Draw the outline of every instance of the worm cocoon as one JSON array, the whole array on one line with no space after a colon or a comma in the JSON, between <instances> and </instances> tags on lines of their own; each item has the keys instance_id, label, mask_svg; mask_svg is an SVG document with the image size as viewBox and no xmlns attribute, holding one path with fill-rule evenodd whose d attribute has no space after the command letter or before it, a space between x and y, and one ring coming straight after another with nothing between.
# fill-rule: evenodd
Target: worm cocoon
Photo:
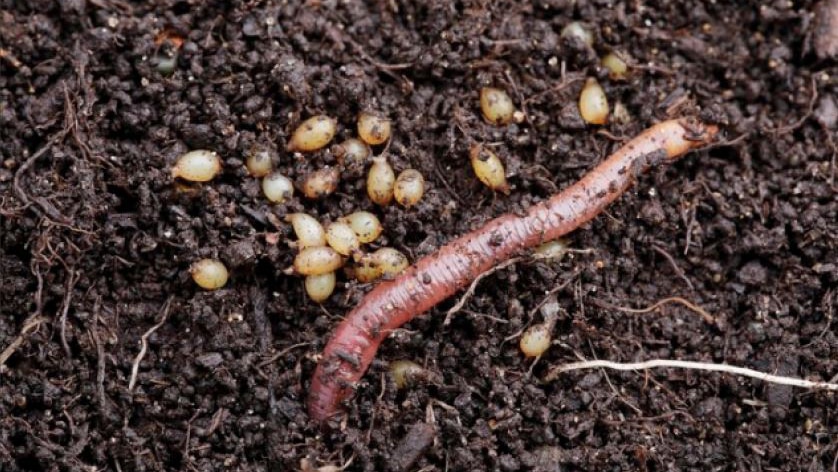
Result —
<instances>
[{"instance_id":1,"label":"worm cocoon","mask_svg":"<svg viewBox=\"0 0 838 472\"><path fill-rule=\"evenodd\" d=\"M221 161L219 156L216 152L207 150L194 150L181 155L171 170L171 173L174 178L181 178L188 181L199 182L206 182L211 180L221 171Z\"/></svg>"},{"instance_id":2,"label":"worm cocoon","mask_svg":"<svg viewBox=\"0 0 838 472\"><path fill-rule=\"evenodd\" d=\"M407 169L400 173L395 182L394 189L394 196L397 202L403 206L409 207L418 203L424 194L425 187L424 183L424 179L422 175L418 170L412 169Z\"/></svg>"},{"instance_id":3,"label":"worm cocoon","mask_svg":"<svg viewBox=\"0 0 838 472\"><path fill-rule=\"evenodd\" d=\"M302 152L313 151L323 148L330 142L336 133L337 129L337 121L325 115L316 115L306 120L300 124L294 132L289 142L288 147L289 151L298 151Z\"/></svg>"},{"instance_id":4,"label":"worm cocoon","mask_svg":"<svg viewBox=\"0 0 838 472\"><path fill-rule=\"evenodd\" d=\"M383 143L389 139L391 134L391 124L390 120L372 112L361 112L358 117L358 121L357 125L359 137L365 142L371 145L377 145Z\"/></svg>"},{"instance_id":5,"label":"worm cocoon","mask_svg":"<svg viewBox=\"0 0 838 472\"><path fill-rule=\"evenodd\" d=\"M214 259L202 259L192 264L190 268L190 274L197 285L206 290L215 290L222 287L227 283L228 277L228 271L223 263Z\"/></svg>"},{"instance_id":6,"label":"worm cocoon","mask_svg":"<svg viewBox=\"0 0 838 472\"><path fill-rule=\"evenodd\" d=\"M306 247L299 252L295 258L293 265L295 271L302 275L320 275L335 271L342 266L343 260L339 254L330 247L326 246L320 246L316 247Z\"/></svg>"},{"instance_id":7,"label":"worm cocoon","mask_svg":"<svg viewBox=\"0 0 838 472\"><path fill-rule=\"evenodd\" d=\"M566 38L575 38L577 39L589 47L592 47L594 43L594 34L579 22L571 22L562 29L561 33L561 37Z\"/></svg>"},{"instance_id":8,"label":"worm cocoon","mask_svg":"<svg viewBox=\"0 0 838 472\"><path fill-rule=\"evenodd\" d=\"M371 149L367 144L360 140L354 138L350 138L339 144L335 152L338 162L344 165L351 166L365 163L371 154Z\"/></svg>"},{"instance_id":9,"label":"worm cocoon","mask_svg":"<svg viewBox=\"0 0 838 472\"><path fill-rule=\"evenodd\" d=\"M474 171L479 180L493 190L509 194L509 186L506 180L505 171L503 164L496 154L490 150L478 144L471 147L470 154L471 163Z\"/></svg>"},{"instance_id":10,"label":"worm cocoon","mask_svg":"<svg viewBox=\"0 0 838 472\"><path fill-rule=\"evenodd\" d=\"M497 88L487 87L483 87L480 93L480 103L482 112L485 119L492 124L501 125L505 125L511 122L515 111L515 107L509 95L503 90Z\"/></svg>"},{"instance_id":11,"label":"worm cocoon","mask_svg":"<svg viewBox=\"0 0 838 472\"><path fill-rule=\"evenodd\" d=\"M318 303L325 301L333 293L336 283L336 279L334 271L318 275L310 275L305 278L304 284L307 295L314 301Z\"/></svg>"},{"instance_id":12,"label":"worm cocoon","mask_svg":"<svg viewBox=\"0 0 838 472\"><path fill-rule=\"evenodd\" d=\"M409 262L406 256L397 250L392 248L385 247L379 249L373 253L371 255L373 262L381 269L381 276L389 278L394 278L409 266Z\"/></svg>"},{"instance_id":13,"label":"worm cocoon","mask_svg":"<svg viewBox=\"0 0 838 472\"><path fill-rule=\"evenodd\" d=\"M274 203L281 203L293 196L294 190L293 182L287 177L278 172L274 172L263 178L262 183L262 189L265 196L268 200Z\"/></svg>"},{"instance_id":14,"label":"worm cocoon","mask_svg":"<svg viewBox=\"0 0 838 472\"><path fill-rule=\"evenodd\" d=\"M388 367L389 373L395 384L398 389L402 389L410 385L420 378L427 376L426 370L417 363L407 360L398 360L390 363Z\"/></svg>"},{"instance_id":15,"label":"worm cocoon","mask_svg":"<svg viewBox=\"0 0 838 472\"><path fill-rule=\"evenodd\" d=\"M520 348L526 357L537 357L542 355L549 347L551 343L551 337L552 323L541 323L529 327L522 335L520 341Z\"/></svg>"},{"instance_id":16,"label":"worm cocoon","mask_svg":"<svg viewBox=\"0 0 838 472\"><path fill-rule=\"evenodd\" d=\"M326 246L326 234L321 224L313 216L303 213L293 213L286 216L285 220L290 223L298 240L296 244L298 248Z\"/></svg>"},{"instance_id":17,"label":"worm cocoon","mask_svg":"<svg viewBox=\"0 0 838 472\"><path fill-rule=\"evenodd\" d=\"M605 93L599 83L593 78L589 78L586 83L581 93L579 101L579 109L581 117L588 123L601 125L607 122L609 111L609 107Z\"/></svg>"},{"instance_id":18,"label":"worm cocoon","mask_svg":"<svg viewBox=\"0 0 838 472\"><path fill-rule=\"evenodd\" d=\"M566 239L561 238L555 240L549 241L542 244L535 248L533 252L536 258L561 260L568 251L569 244Z\"/></svg>"},{"instance_id":19,"label":"worm cocoon","mask_svg":"<svg viewBox=\"0 0 838 472\"><path fill-rule=\"evenodd\" d=\"M302 186L302 192L307 198L316 199L333 193L337 188L340 178L340 172L335 168L322 168L306 176Z\"/></svg>"},{"instance_id":20,"label":"worm cocoon","mask_svg":"<svg viewBox=\"0 0 838 472\"><path fill-rule=\"evenodd\" d=\"M609 70L609 77L613 80L621 80L625 79L628 69L626 62L615 53L612 52L605 55L601 60L602 66Z\"/></svg>"},{"instance_id":21,"label":"worm cocoon","mask_svg":"<svg viewBox=\"0 0 838 472\"><path fill-rule=\"evenodd\" d=\"M384 157L380 157L373 158L373 163L369 171L367 181L367 192L371 200L375 203L382 206L386 206L392 201L395 181L395 174L391 166Z\"/></svg>"},{"instance_id":22,"label":"worm cocoon","mask_svg":"<svg viewBox=\"0 0 838 472\"><path fill-rule=\"evenodd\" d=\"M367 244L376 240L383 231L383 227L376 215L365 211L357 211L338 220L341 221L346 221L358 237L359 241L363 244Z\"/></svg>"},{"instance_id":23,"label":"worm cocoon","mask_svg":"<svg viewBox=\"0 0 838 472\"><path fill-rule=\"evenodd\" d=\"M272 159L271 152L267 149L259 147L254 147L247 153L245 165L251 175L255 177L263 177L269 174L272 170Z\"/></svg>"},{"instance_id":24,"label":"worm cocoon","mask_svg":"<svg viewBox=\"0 0 838 472\"><path fill-rule=\"evenodd\" d=\"M382 276L382 269L376 262L372 256L367 254L362 256L356 263L353 269L355 279L363 283L368 283L374 281Z\"/></svg>"},{"instance_id":25,"label":"worm cocoon","mask_svg":"<svg viewBox=\"0 0 838 472\"><path fill-rule=\"evenodd\" d=\"M329 224L326 230L326 241L335 251L344 256L348 256L359 250L361 244L357 235L348 223L338 221Z\"/></svg>"}]
</instances>

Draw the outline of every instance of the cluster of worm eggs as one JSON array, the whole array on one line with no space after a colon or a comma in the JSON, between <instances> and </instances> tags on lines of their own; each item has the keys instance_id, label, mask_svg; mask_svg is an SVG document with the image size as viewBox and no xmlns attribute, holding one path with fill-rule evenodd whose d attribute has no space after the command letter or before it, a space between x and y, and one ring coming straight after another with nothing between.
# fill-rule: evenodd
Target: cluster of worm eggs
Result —
<instances>
[{"instance_id":1,"label":"cluster of worm eggs","mask_svg":"<svg viewBox=\"0 0 838 472\"><path fill-rule=\"evenodd\" d=\"M370 282L382 277L394 277L403 271L409 264L407 257L397 250L385 246L370 253L363 253L362 245L372 243L381 235L383 228L379 220L374 214L364 211L356 211L324 226L312 216L304 213L294 213L287 215L286 221L290 223L297 238L293 244L298 250L290 272L305 276L304 286L307 294L312 300L319 303L326 300L333 293L336 283L336 271L344 266L350 258L356 262L350 273L361 282Z\"/></svg>"},{"instance_id":2,"label":"cluster of worm eggs","mask_svg":"<svg viewBox=\"0 0 838 472\"><path fill-rule=\"evenodd\" d=\"M389 205L394 199L402 206L409 207L418 203L424 195L425 187L424 177L416 169L406 169L397 176L384 155L372 156L371 147L388 142L391 136L391 122L375 112L361 112L358 118L357 129L359 138L349 138L332 148L339 163L339 167L326 167L313 172L306 176L300 186L300 190L307 199L318 199L331 194L337 190L341 177L340 167L364 166L368 161L372 161L367 177L367 193L372 202L382 206ZM320 150L331 142L337 131L337 121L324 115L317 115L306 120L295 129L288 144L288 151L302 153ZM290 179L278 172L271 172L270 160L253 155L248 157L246 165L251 174L257 177L263 177L262 188L265 197L273 203L282 203L294 195L294 185Z\"/></svg>"},{"instance_id":3,"label":"cluster of worm eggs","mask_svg":"<svg viewBox=\"0 0 838 472\"><path fill-rule=\"evenodd\" d=\"M299 191L307 199L317 199L336 192L340 180L340 167L364 166L371 161L366 181L367 194L376 205L386 206L394 200L404 207L416 205L424 195L425 185L423 174L414 169L406 169L397 176L384 155L372 156L371 147L387 143L391 136L391 122L374 112L361 112L357 124L358 138L349 138L332 148L340 166L322 168L308 174L297 187L287 175L273 169L271 154L263 148L255 148L246 154L245 165L250 176L261 178L262 193L267 200L275 204L285 203ZM304 287L309 297L316 302L322 302L332 294L336 284L335 272L351 258L356 263L348 272L361 282L371 282L379 278L396 276L409 265L407 258L395 249L382 247L368 254L361 250L362 245L374 242L384 230L374 213L358 211L323 226L315 217L304 213L293 213L284 217L298 239L290 245L298 249L291 272L305 277ZM337 134L337 121L324 115L316 115L302 122L293 132L287 146L289 152L305 153L324 149ZM173 178L194 182L209 182L221 171L221 159L215 151L193 150L180 156L171 171ZM190 273L196 284L208 291L224 287L228 278L227 269L221 261L214 259L203 259L190 266Z\"/></svg>"},{"instance_id":4,"label":"cluster of worm eggs","mask_svg":"<svg viewBox=\"0 0 838 472\"><path fill-rule=\"evenodd\" d=\"M336 274L350 259L354 262L347 272L358 281L367 283L382 277L393 278L410 264L404 254L392 248L383 247L369 253L362 251L362 245L374 242L382 232L381 223L373 213L356 212L323 225L312 216L304 213L293 213L285 216L298 240L292 244L297 250L291 272L305 277L304 287L309 298L319 303L329 298L336 287ZM397 176L387 159L386 150L374 157L371 147L389 143L392 127L389 120L374 112L361 112L357 122L358 138L349 138L332 148L339 165L320 169L308 174L296 188L307 199L318 199L336 192L341 178L341 167L369 165L366 181L366 193L372 202L380 206L390 205L393 200L406 208L417 204L424 194L425 184L422 174L414 169L406 169ZM262 179L261 186L265 198L273 203L283 203L294 196L295 186L293 180L273 169L271 155L257 151L247 154L245 165L252 176ZM317 151L329 145L337 133L337 120L324 115L316 115L302 122L291 135L287 148L288 152L305 153ZM477 143L470 147L469 156L473 171L479 181L494 191L509 193L509 187L503 162L489 145ZM526 119L506 91L495 87L485 87L480 90L480 109L485 120L495 126L506 126L513 122L520 123ZM196 182L211 181L222 167L218 153L198 149L182 155L172 170L173 177ZM578 99L579 114L587 124L602 125L608 122L610 110L606 94L596 78L590 77L585 82ZM191 265L190 272L196 284L208 291L225 286L228 278L228 271L219 260L203 259ZM533 325L522 334L519 347L527 357L539 357L549 348L554 320L548 319L544 323ZM600 59L611 80L625 80L629 67L618 52L609 52ZM562 30L562 37L593 47L594 35L580 23L572 22ZM410 362L394 363L392 375L397 384L408 383L405 379L425 370Z\"/></svg>"}]
</instances>

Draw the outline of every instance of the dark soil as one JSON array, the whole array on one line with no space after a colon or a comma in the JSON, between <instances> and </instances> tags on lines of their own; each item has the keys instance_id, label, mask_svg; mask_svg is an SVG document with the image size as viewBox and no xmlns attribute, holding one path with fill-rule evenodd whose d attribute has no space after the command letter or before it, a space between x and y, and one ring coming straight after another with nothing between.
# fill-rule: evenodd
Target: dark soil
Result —
<instances>
[{"instance_id":1,"label":"dark soil","mask_svg":"<svg viewBox=\"0 0 838 472\"><path fill-rule=\"evenodd\" d=\"M818 34L834 34L817 21L814 2L546 0L542 2L238 2L86 0L0 2L0 353L0 470L290 470L351 463L348 470L837 470L838 400L834 392L810 391L720 374L664 369L645 372L578 371L544 383L549 367L585 357L625 361L665 358L725 363L807 379L836 381L838 367L838 207L835 176L838 66ZM731 144L692 154L676 164L639 178L638 187L569 239L578 252L560 262L520 262L487 277L448 327L441 323L452 299L388 339L348 407L344 427L321 433L306 417L304 401L318 354L334 326L369 289L341 275L336 293L321 307L305 298L301 278L282 273L294 256L283 214L304 210L326 221L358 209L374 210L387 226L379 245L395 246L415 259L505 210L516 212L573 182L623 141L663 118L691 115L718 122ZM269 206L241 164L254 144L272 149L279 169L296 179L335 160L329 151L298 157L284 152L288 136L300 119L323 112L340 120L340 138L354 136L354 118L362 108L380 109L395 120L389 158L398 171L411 166L424 173L430 189L418 208L375 208L365 195L363 171L345 172L337 194L320 200ZM510 337L542 315L530 313L551 289L565 282L553 348L533 367ZM179 153L196 148L216 149L224 158L224 174L204 186L174 186L168 170ZM514 185L510 196L494 195L474 179L467 157L469 141L495 143ZM613 108L619 102L629 115L598 129L579 122L575 102L585 76L599 76ZM499 129L479 117L478 89L485 84L508 89L529 120ZM211 293L198 290L186 272L192 260L219 256L233 271L228 287ZM398 392L386 375L386 362L406 358L427 366L435 379ZM669 296L683 296L718 318L715 326L681 305L630 315L601 303L640 308ZM629 56L634 65L629 81L610 81L596 59L612 48ZM596 33L594 51L558 35L575 18ZM148 339L133 390L128 387L143 335L163 320ZM164 64L169 53L178 53L171 76Z\"/></svg>"}]
</instances>

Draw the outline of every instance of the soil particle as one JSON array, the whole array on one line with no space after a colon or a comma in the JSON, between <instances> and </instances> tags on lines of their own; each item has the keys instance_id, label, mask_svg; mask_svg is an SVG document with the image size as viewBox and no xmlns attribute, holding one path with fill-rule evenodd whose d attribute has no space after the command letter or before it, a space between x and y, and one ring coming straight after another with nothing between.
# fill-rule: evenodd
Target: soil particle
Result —
<instances>
[{"instance_id":1,"label":"soil particle","mask_svg":"<svg viewBox=\"0 0 838 472\"><path fill-rule=\"evenodd\" d=\"M586 124L581 115L577 103L571 102L562 107L557 118L557 123L563 128L569 130L581 130L586 128Z\"/></svg>"},{"instance_id":2,"label":"soil particle","mask_svg":"<svg viewBox=\"0 0 838 472\"><path fill-rule=\"evenodd\" d=\"M753 286L764 284L768 277L768 270L758 261L750 261L743 266L738 273L738 277L741 282Z\"/></svg>"},{"instance_id":3,"label":"soil particle","mask_svg":"<svg viewBox=\"0 0 838 472\"><path fill-rule=\"evenodd\" d=\"M396 472L411 470L416 461L424 454L426 449L432 444L436 436L436 428L432 425L424 422L420 422L411 426L406 434L394 450L388 464L389 470Z\"/></svg>"},{"instance_id":4,"label":"soil particle","mask_svg":"<svg viewBox=\"0 0 838 472\"><path fill-rule=\"evenodd\" d=\"M534 472L560 472L565 469L560 465L565 461L566 454L561 448L550 446L544 446L535 449L534 451L525 453L522 458L522 463Z\"/></svg>"},{"instance_id":5,"label":"soil particle","mask_svg":"<svg viewBox=\"0 0 838 472\"><path fill-rule=\"evenodd\" d=\"M228 263L231 268L240 268L252 264L256 261L257 253L257 242L249 239L238 241L233 243L226 248L224 254L225 255L224 260Z\"/></svg>"},{"instance_id":6,"label":"soil particle","mask_svg":"<svg viewBox=\"0 0 838 472\"><path fill-rule=\"evenodd\" d=\"M793 387L784 385L770 384L766 386L766 398L771 407L771 414L774 419L782 421L786 416L789 406L793 398ZM799 357L792 355L784 355L777 361L777 365L774 371L777 374L795 376L799 375Z\"/></svg>"},{"instance_id":7,"label":"soil particle","mask_svg":"<svg viewBox=\"0 0 838 472\"><path fill-rule=\"evenodd\" d=\"M214 352L201 355L196 358L196 363L201 366L205 368L210 369L217 367L221 365L224 359L221 353Z\"/></svg>"}]
</instances>

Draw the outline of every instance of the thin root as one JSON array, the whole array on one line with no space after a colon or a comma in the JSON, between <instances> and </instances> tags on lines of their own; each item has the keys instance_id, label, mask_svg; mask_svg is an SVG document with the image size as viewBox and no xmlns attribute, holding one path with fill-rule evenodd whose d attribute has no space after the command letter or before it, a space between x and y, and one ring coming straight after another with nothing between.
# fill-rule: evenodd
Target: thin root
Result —
<instances>
[{"instance_id":1,"label":"thin root","mask_svg":"<svg viewBox=\"0 0 838 472\"><path fill-rule=\"evenodd\" d=\"M805 123L812 115L814 111L816 101L818 97L818 90L815 76L811 76L811 94L806 113L799 119L795 122L789 125L782 126L772 129L767 130L776 136L794 131Z\"/></svg>"},{"instance_id":2,"label":"thin root","mask_svg":"<svg viewBox=\"0 0 838 472\"><path fill-rule=\"evenodd\" d=\"M582 272L583 268L577 267L568 278L548 291L538 304L534 306L529 313L529 319L532 320L537 311L551 299L555 294L564 289L575 280L578 275Z\"/></svg>"},{"instance_id":3,"label":"thin root","mask_svg":"<svg viewBox=\"0 0 838 472\"><path fill-rule=\"evenodd\" d=\"M99 337L98 324L100 320L99 315L101 304L101 298L97 298L94 304L94 311L95 315L94 322L94 326L90 330L97 352L97 375L96 377L97 385L96 389L99 403L99 410L103 417L108 417L109 405L107 401L104 384L106 372L105 373L106 365L104 346Z\"/></svg>"},{"instance_id":4,"label":"thin root","mask_svg":"<svg viewBox=\"0 0 838 472\"><path fill-rule=\"evenodd\" d=\"M555 294L564 289L574 281L582 271L582 268L577 268L572 272L570 276L547 292L540 302L535 305L530 311L528 315L528 321L522 328L515 333L507 337L502 341L501 345L506 343L521 336L523 333L531 324L537 311L551 299ZM546 322L555 324L556 318L551 319L545 319ZM549 330L552 331L552 325Z\"/></svg>"},{"instance_id":5,"label":"thin root","mask_svg":"<svg viewBox=\"0 0 838 472\"><path fill-rule=\"evenodd\" d=\"M4 366L5 362L13 355L23 342L28 334L39 327L46 319L38 315L34 315L27 319L20 333L12 342L9 346L0 353L0 367Z\"/></svg>"},{"instance_id":6,"label":"thin root","mask_svg":"<svg viewBox=\"0 0 838 472\"><path fill-rule=\"evenodd\" d=\"M622 363L603 360L596 360L576 362L557 366L552 369L544 379L548 381L555 380L561 373L576 370L599 368L604 368L623 371L644 370L660 367L676 368L707 371L722 372L756 379L771 383L786 385L810 389L822 389L834 391L838 391L838 384L827 382L813 381L791 377L776 375L758 371L752 369L724 364L717 364L701 362L663 359L653 359L644 362L628 363Z\"/></svg>"},{"instance_id":7,"label":"thin root","mask_svg":"<svg viewBox=\"0 0 838 472\"><path fill-rule=\"evenodd\" d=\"M172 300L171 296L164 304L162 308L162 313L160 321L143 334L141 338L141 349L134 361L128 387L130 393L133 389L137 378L139 366L146 353L148 344L148 338L165 323L168 317Z\"/></svg>"},{"instance_id":8,"label":"thin root","mask_svg":"<svg viewBox=\"0 0 838 472\"><path fill-rule=\"evenodd\" d=\"M715 143L709 145L703 148L704 151L708 151L713 149L727 147L733 147L737 146L743 142L750 137L751 133L750 131L743 133L737 137L731 140L722 141Z\"/></svg>"},{"instance_id":9,"label":"thin root","mask_svg":"<svg viewBox=\"0 0 838 472\"><path fill-rule=\"evenodd\" d=\"M649 313L668 303L678 303L686 307L702 317L708 324L716 325L716 319L702 308L691 302L683 298L675 296L663 299L645 308L637 309L615 305L609 303L598 299L592 299L592 303L602 308L613 309L628 313L639 314Z\"/></svg>"},{"instance_id":10,"label":"thin root","mask_svg":"<svg viewBox=\"0 0 838 472\"><path fill-rule=\"evenodd\" d=\"M521 261L524 257L514 257L482 273L474 279L465 293L452 308L448 310L442 326L447 326L449 325L454 314L460 311L463 307L473 295L477 286L481 280L490 275L509 266Z\"/></svg>"},{"instance_id":11,"label":"thin root","mask_svg":"<svg viewBox=\"0 0 838 472\"><path fill-rule=\"evenodd\" d=\"M33 203L40 207L40 210L35 209L40 215L40 211L49 218L57 222L67 225L71 224L70 220L59 212L47 199L39 196L31 196L25 191L21 182L24 175L35 162L52 148L52 146L61 141L66 135L67 131L63 130L55 135L42 147L23 162L16 172L13 179L13 187L15 194L25 207Z\"/></svg>"},{"instance_id":12,"label":"thin root","mask_svg":"<svg viewBox=\"0 0 838 472\"><path fill-rule=\"evenodd\" d=\"M656 244L652 244L652 249L663 257L668 261L676 275L683 280L690 289L690 290L694 291L695 289L692 283L682 270L677 264L673 257L664 249Z\"/></svg>"},{"instance_id":13,"label":"thin root","mask_svg":"<svg viewBox=\"0 0 838 472\"><path fill-rule=\"evenodd\" d=\"M67 317L71 303L72 296L74 288L80 277L80 274L69 269L66 282L64 298L62 305L60 320L60 340L66 356L68 360L72 358L72 353L67 340L66 331Z\"/></svg>"},{"instance_id":14,"label":"thin root","mask_svg":"<svg viewBox=\"0 0 838 472\"><path fill-rule=\"evenodd\" d=\"M292 345L275 354L268 359L264 361L257 365L257 367L262 368L274 362L288 353L297 348L306 346L312 344L308 342L303 342L296 344Z\"/></svg>"}]
</instances>

